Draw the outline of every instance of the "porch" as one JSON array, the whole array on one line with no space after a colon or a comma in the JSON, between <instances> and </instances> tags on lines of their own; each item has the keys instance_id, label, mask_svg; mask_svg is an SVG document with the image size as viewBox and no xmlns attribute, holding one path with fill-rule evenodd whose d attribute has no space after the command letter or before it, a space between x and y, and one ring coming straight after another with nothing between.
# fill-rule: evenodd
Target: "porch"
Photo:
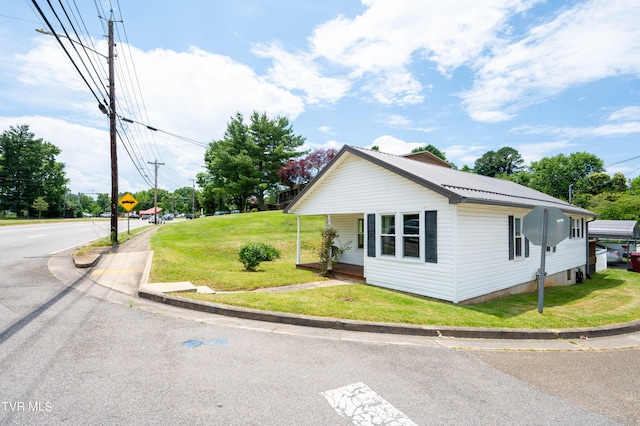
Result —
<instances>
[{"instance_id":1,"label":"porch","mask_svg":"<svg viewBox=\"0 0 640 426\"><path fill-rule=\"evenodd\" d=\"M333 278L361 282L365 283L364 270L363 266L344 263L333 263L332 268L328 275ZM321 269L320 263L316 262L312 263L297 264L295 268L319 272Z\"/></svg>"}]
</instances>

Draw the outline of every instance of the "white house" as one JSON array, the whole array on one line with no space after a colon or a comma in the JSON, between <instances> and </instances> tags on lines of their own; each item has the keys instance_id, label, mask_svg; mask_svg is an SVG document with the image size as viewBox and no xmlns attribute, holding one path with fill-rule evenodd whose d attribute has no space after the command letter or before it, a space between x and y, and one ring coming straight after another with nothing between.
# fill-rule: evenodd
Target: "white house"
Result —
<instances>
[{"instance_id":1,"label":"white house","mask_svg":"<svg viewBox=\"0 0 640 426\"><path fill-rule=\"evenodd\" d=\"M565 285L575 283L577 270L585 271L587 262L586 222L594 218L596 214L545 194L509 181L454 170L444 164L424 162L424 158L402 157L346 145L311 183L286 207L285 212L298 216L298 228L302 216L325 215L329 224L339 232L339 245L351 241L351 248L339 256L339 263L359 266L367 283L374 285L458 303L482 300L504 294L535 290L541 256L540 247L532 245L522 233L523 217L535 206L557 207L571 219L571 237L546 250L546 285Z\"/></svg>"}]
</instances>

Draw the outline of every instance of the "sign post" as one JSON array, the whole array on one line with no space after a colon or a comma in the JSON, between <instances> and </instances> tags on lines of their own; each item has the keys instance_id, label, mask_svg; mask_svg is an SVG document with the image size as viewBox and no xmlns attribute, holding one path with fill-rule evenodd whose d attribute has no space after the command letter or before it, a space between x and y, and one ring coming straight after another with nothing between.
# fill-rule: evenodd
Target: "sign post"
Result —
<instances>
[{"instance_id":1,"label":"sign post","mask_svg":"<svg viewBox=\"0 0 640 426\"><path fill-rule=\"evenodd\" d=\"M553 207L549 207L537 206L524 216L522 232L529 240L533 244L541 247L541 258L539 275L538 294L538 312L543 313L544 295L544 288L546 272L546 250L548 246L554 246L565 239L569 237L570 229L571 224L569 218L562 213L560 209Z\"/></svg>"},{"instance_id":2,"label":"sign post","mask_svg":"<svg viewBox=\"0 0 640 426\"><path fill-rule=\"evenodd\" d=\"M138 203L138 202L130 193L126 193L119 199L118 203L128 212L130 212L134 206L135 207ZM128 234L130 234L130 227L129 223L130 219L129 215L127 215L127 226Z\"/></svg>"}]
</instances>

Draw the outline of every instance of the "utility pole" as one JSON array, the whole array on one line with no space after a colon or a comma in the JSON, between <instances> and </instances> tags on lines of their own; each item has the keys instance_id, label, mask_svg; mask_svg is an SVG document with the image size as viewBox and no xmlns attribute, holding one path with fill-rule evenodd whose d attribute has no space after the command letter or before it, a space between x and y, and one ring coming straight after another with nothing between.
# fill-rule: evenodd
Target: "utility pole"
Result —
<instances>
[{"instance_id":1,"label":"utility pole","mask_svg":"<svg viewBox=\"0 0 640 426\"><path fill-rule=\"evenodd\" d=\"M109 79L109 98L110 108L109 115L110 137L111 165L111 183L112 191L110 207L111 219L111 239L112 243L117 243L118 233L118 219L117 215L118 203L118 176L117 153L116 120L116 110L114 72L114 45L113 22L110 18L108 22L108 57Z\"/></svg>"},{"instance_id":2,"label":"utility pole","mask_svg":"<svg viewBox=\"0 0 640 426\"><path fill-rule=\"evenodd\" d=\"M192 181L192 215L195 220L195 179L190 179L188 180Z\"/></svg>"},{"instance_id":3,"label":"utility pole","mask_svg":"<svg viewBox=\"0 0 640 426\"><path fill-rule=\"evenodd\" d=\"M154 193L154 215L155 219L154 224L158 224L157 217L157 212L158 214L157 207L157 182L158 168L160 165L164 165L164 163L158 163L156 159L154 162L147 162L150 164L154 165L155 171Z\"/></svg>"}]
</instances>

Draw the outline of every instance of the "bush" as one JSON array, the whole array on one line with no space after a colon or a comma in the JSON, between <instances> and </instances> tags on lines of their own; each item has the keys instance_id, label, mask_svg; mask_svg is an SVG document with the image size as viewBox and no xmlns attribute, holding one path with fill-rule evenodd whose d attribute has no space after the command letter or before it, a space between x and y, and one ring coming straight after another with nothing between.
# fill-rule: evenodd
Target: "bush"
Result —
<instances>
[{"instance_id":1,"label":"bush","mask_svg":"<svg viewBox=\"0 0 640 426\"><path fill-rule=\"evenodd\" d=\"M264 261L271 261L281 257L281 252L275 248L265 243L250 242L241 247L238 251L239 260L244 266L246 270L255 271L259 264Z\"/></svg>"}]
</instances>

